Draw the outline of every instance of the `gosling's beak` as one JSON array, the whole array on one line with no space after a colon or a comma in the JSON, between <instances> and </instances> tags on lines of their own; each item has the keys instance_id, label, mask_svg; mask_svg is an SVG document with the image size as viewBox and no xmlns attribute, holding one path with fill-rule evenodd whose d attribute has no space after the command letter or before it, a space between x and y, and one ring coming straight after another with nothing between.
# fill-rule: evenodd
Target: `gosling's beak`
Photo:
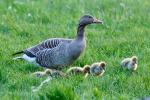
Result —
<instances>
[{"instance_id":1,"label":"gosling's beak","mask_svg":"<svg viewBox=\"0 0 150 100\"><path fill-rule=\"evenodd\" d=\"M103 24L103 21L99 20L95 18L94 17L93 23L99 23Z\"/></svg>"}]
</instances>

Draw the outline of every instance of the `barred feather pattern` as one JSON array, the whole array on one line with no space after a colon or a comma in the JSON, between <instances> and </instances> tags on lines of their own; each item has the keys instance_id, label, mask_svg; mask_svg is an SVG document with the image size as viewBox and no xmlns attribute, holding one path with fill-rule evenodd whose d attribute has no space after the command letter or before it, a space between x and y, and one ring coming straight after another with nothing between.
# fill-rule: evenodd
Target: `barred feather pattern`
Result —
<instances>
[{"instance_id":1,"label":"barred feather pattern","mask_svg":"<svg viewBox=\"0 0 150 100\"><path fill-rule=\"evenodd\" d=\"M36 62L42 66L50 68L49 67L52 69L57 69L59 66L59 68L69 64L72 63L73 59L71 62L71 60L68 56L67 47L68 49L67 45L68 46L65 42L61 42L63 43L59 43L61 44L56 47L58 48L46 49L45 49L41 51L37 52L36 57Z\"/></svg>"},{"instance_id":2,"label":"barred feather pattern","mask_svg":"<svg viewBox=\"0 0 150 100\"><path fill-rule=\"evenodd\" d=\"M57 46L58 46L58 44L62 41L59 39L50 39L45 41L41 44L43 47L44 48L53 48Z\"/></svg>"},{"instance_id":3,"label":"barred feather pattern","mask_svg":"<svg viewBox=\"0 0 150 100\"><path fill-rule=\"evenodd\" d=\"M56 47L62 42L71 42L72 40L73 39L68 39L56 38L52 38L54 39L50 39L46 40L43 42L37 45L32 47L25 50L24 49L24 53L28 55L29 56L33 55L36 56L36 53L43 50L51 49Z\"/></svg>"}]
</instances>

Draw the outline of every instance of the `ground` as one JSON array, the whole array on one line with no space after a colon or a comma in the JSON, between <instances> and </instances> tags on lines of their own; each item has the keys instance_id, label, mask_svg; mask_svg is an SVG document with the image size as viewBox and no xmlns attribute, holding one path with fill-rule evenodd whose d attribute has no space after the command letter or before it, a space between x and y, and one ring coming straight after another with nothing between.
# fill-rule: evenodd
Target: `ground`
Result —
<instances>
[{"instance_id":1,"label":"ground","mask_svg":"<svg viewBox=\"0 0 150 100\"><path fill-rule=\"evenodd\" d=\"M43 99L80 100L102 100L124 100L140 98L146 96L150 96L150 33L150 5L149 0L80 0L0 0L0 96L1 100L18 100ZM75 66L83 66L86 64L91 64L98 61L106 61L107 65L106 71L102 77L91 77L84 79L80 76L73 76L69 78L59 78L53 80L47 84L38 92L33 93L30 88L33 86L37 86L46 78L38 78L31 76L31 73L44 69L35 66L24 61L13 61L11 54L17 51L19 51L36 44L46 39L56 37L71 38L75 38L77 25L80 17L85 14L90 14L104 21L104 25L90 25L85 29L86 33L87 46L85 51L78 60L68 67ZM133 56L131 55L136 55L139 59L138 68L136 72L132 72L120 69L120 62L123 58Z\"/></svg>"}]
</instances>

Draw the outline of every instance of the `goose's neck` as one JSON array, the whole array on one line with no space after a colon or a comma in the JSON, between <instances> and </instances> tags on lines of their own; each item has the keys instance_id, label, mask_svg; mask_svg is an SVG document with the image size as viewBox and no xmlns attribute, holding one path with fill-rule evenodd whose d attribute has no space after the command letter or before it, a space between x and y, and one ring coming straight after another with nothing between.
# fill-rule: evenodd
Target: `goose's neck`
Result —
<instances>
[{"instance_id":1,"label":"goose's neck","mask_svg":"<svg viewBox=\"0 0 150 100\"><path fill-rule=\"evenodd\" d=\"M84 37L84 31L85 25L78 25L77 32L77 39L83 39Z\"/></svg>"}]
</instances>

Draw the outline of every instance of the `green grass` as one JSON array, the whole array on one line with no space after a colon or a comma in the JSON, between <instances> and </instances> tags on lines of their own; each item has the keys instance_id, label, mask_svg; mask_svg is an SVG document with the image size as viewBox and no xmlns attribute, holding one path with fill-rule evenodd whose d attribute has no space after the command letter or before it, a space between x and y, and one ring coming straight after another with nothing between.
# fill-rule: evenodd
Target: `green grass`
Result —
<instances>
[{"instance_id":1,"label":"green grass","mask_svg":"<svg viewBox=\"0 0 150 100\"><path fill-rule=\"evenodd\" d=\"M0 100L13 100L11 99L19 100L36 99L34 100L48 99L77 100L81 99L86 100L98 100L102 99L107 100L125 100L139 98L145 96L150 96L150 33L150 5L149 0L0 0ZM82 55L72 66L81 66L102 60L107 62L107 69L105 73L102 77L91 77L87 79L80 77L61 78L53 80L43 87L39 92L35 93L31 92L31 86L38 86L45 78L39 78L33 77L29 74L42 69L28 63L24 61L13 61L11 54L17 51L24 49L40 42L48 38L59 37L70 38L74 38L76 35L76 29L78 22L79 18L85 14L90 14L99 18L104 21L104 25L91 25L86 28L86 32L87 46L85 51ZM139 59L139 65L138 69L135 73L131 73L127 71L119 69L119 65L120 61L125 57L131 56L133 55L137 55Z\"/></svg>"}]
</instances>

